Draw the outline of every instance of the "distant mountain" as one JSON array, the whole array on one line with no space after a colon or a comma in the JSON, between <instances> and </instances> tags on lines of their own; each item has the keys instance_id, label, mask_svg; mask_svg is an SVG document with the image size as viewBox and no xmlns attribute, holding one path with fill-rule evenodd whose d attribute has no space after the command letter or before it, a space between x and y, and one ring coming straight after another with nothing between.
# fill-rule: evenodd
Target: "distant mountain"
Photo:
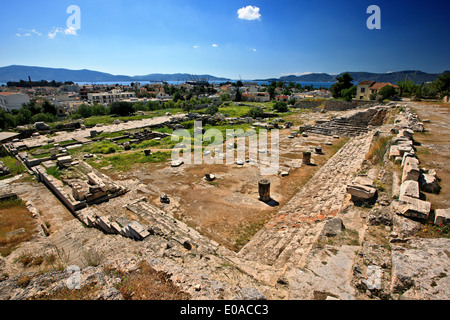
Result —
<instances>
[{"instance_id":1,"label":"distant mountain","mask_svg":"<svg viewBox=\"0 0 450 320\"><path fill-rule=\"evenodd\" d=\"M44 80L62 82L68 81L79 82L111 82L156 81L188 81L193 79L191 74L153 74L138 76L114 75L107 73L89 70L74 70L55 68L51 68L13 65L12 66L0 67L0 83L5 83L9 81L18 81L23 80L28 81L28 76L34 81ZM220 78L209 75L194 75L198 79L206 79L209 81L226 81L230 79Z\"/></svg>"},{"instance_id":2,"label":"distant mountain","mask_svg":"<svg viewBox=\"0 0 450 320\"><path fill-rule=\"evenodd\" d=\"M213 75L195 75L195 78L190 74L185 73L167 74L156 73L154 74L131 76L123 75L114 75L107 73L83 69L84 70L74 70L54 68L12 65L13 66L0 67L0 83L5 83L9 81L18 81L23 80L27 81L29 76L34 81L47 80L49 81L54 80L58 82L72 81L75 82L124 82L147 81L188 81L196 79L201 80L205 79L209 81L229 81L230 79L212 76ZM387 82L396 83L399 81L407 79L417 83L434 81L440 74L430 74L419 71L399 71L401 72L381 73L357 72L349 72L357 83L364 80L371 80L379 82ZM299 76L293 75L284 76L279 78L263 79L258 80L263 81L308 82L335 82L337 77L341 75L332 75L325 73L313 73ZM443 71L447 73L450 71Z\"/></svg>"},{"instance_id":3,"label":"distant mountain","mask_svg":"<svg viewBox=\"0 0 450 320\"><path fill-rule=\"evenodd\" d=\"M424 82L431 82L435 80L442 73L436 74L430 74L423 72L414 70L412 71L405 71L385 73L354 72L348 72L353 78L355 83L366 80L370 80L378 82L390 82L396 84L398 81L402 81L406 79L414 82L417 84ZM303 82L333 82L338 81L335 79L344 73L337 75L332 75L324 73L314 73L310 74L298 76L293 75L285 76L278 79L282 81ZM444 73L449 73L450 71L444 71Z\"/></svg>"}]
</instances>

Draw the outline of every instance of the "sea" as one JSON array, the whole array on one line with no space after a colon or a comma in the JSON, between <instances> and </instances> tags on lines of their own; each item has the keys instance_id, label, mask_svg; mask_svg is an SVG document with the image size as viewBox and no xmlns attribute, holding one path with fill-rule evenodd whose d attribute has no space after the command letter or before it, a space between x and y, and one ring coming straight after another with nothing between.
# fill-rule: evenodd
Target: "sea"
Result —
<instances>
[{"instance_id":1,"label":"sea","mask_svg":"<svg viewBox=\"0 0 450 320\"><path fill-rule=\"evenodd\" d=\"M316 89L322 88L329 89L335 82L294 82L302 85L300 86L308 86L312 85ZM123 85L130 85L132 82L77 82L77 84L82 85L88 85L103 84L112 85L116 84ZM248 81L242 80L242 82L252 82L256 83L261 86L262 85L270 85L272 81ZM169 84L174 85L179 85L187 81L165 81ZM158 83L158 81L137 81L142 85L150 84L154 83ZM209 81L209 83L218 84L228 82L226 81ZM236 83L238 80L227 80L232 83ZM287 83L289 82L284 82Z\"/></svg>"},{"instance_id":2,"label":"sea","mask_svg":"<svg viewBox=\"0 0 450 320\"><path fill-rule=\"evenodd\" d=\"M294 82L299 83L302 87L307 86L312 86L316 89L324 88L325 89L329 89L335 82ZM117 85L115 84L124 85L129 85L133 82L128 82L75 82L79 85L101 85L99 84L108 85ZM244 82L254 82L261 86L262 85L269 85L272 81L249 81L241 80ZM180 85L186 81L165 81L169 84L174 85ZM142 85L157 83L157 81L137 81ZM227 81L209 81L210 83L219 84ZM232 83L237 83L237 80L228 80ZM0 83L0 86L5 85L6 87L6 83Z\"/></svg>"}]
</instances>

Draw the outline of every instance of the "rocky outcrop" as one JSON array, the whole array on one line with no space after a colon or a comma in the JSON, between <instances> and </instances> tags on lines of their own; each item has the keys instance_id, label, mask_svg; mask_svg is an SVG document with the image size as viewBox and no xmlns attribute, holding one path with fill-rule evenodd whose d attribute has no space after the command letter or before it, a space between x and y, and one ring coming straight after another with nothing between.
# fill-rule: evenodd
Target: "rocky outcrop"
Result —
<instances>
[{"instance_id":1,"label":"rocky outcrop","mask_svg":"<svg viewBox=\"0 0 450 320\"><path fill-rule=\"evenodd\" d=\"M450 295L450 276L448 267L450 262L450 254L449 249L450 243L450 239L442 238L436 239L413 239L409 241L407 246L392 246L392 281L391 290L393 294L397 294L399 299L410 300L447 300Z\"/></svg>"}]
</instances>

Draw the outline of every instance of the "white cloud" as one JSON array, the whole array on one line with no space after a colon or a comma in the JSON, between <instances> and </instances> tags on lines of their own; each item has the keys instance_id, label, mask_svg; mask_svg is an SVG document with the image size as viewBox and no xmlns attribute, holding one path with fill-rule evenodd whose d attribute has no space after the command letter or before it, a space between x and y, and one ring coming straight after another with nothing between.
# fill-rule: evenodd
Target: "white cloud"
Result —
<instances>
[{"instance_id":1,"label":"white cloud","mask_svg":"<svg viewBox=\"0 0 450 320\"><path fill-rule=\"evenodd\" d=\"M77 35L77 29L73 27L70 27L66 29L65 28L64 33L67 35Z\"/></svg>"},{"instance_id":2,"label":"white cloud","mask_svg":"<svg viewBox=\"0 0 450 320\"><path fill-rule=\"evenodd\" d=\"M261 9L255 6L248 6L246 7L241 8L236 12L238 13L238 17L239 19L248 20L260 20L261 15L259 12L260 10Z\"/></svg>"},{"instance_id":3,"label":"white cloud","mask_svg":"<svg viewBox=\"0 0 450 320\"><path fill-rule=\"evenodd\" d=\"M253 52L257 52L257 49L253 48L252 50Z\"/></svg>"},{"instance_id":4,"label":"white cloud","mask_svg":"<svg viewBox=\"0 0 450 320\"><path fill-rule=\"evenodd\" d=\"M57 27L53 29L53 31L48 33L48 36L50 39L54 39L59 33L67 35L72 35L76 36L77 34L77 29L73 27L68 27L67 29L59 28L61 27Z\"/></svg>"},{"instance_id":5,"label":"white cloud","mask_svg":"<svg viewBox=\"0 0 450 320\"><path fill-rule=\"evenodd\" d=\"M219 46L216 44L212 44L212 48L213 47L217 48Z\"/></svg>"},{"instance_id":6,"label":"white cloud","mask_svg":"<svg viewBox=\"0 0 450 320\"><path fill-rule=\"evenodd\" d=\"M200 47L198 45L194 45L193 48L196 49Z\"/></svg>"},{"instance_id":7,"label":"white cloud","mask_svg":"<svg viewBox=\"0 0 450 320\"><path fill-rule=\"evenodd\" d=\"M18 33L16 33L16 36L21 37L29 37L34 35L41 36L42 36L42 33L39 32L35 29L29 30L25 30L21 28L20 28Z\"/></svg>"},{"instance_id":8,"label":"white cloud","mask_svg":"<svg viewBox=\"0 0 450 320\"><path fill-rule=\"evenodd\" d=\"M63 29L58 27L59 28L54 28L54 31L53 32L49 32L48 35L48 36L50 39L54 39L58 33L61 33L65 31Z\"/></svg>"}]
</instances>

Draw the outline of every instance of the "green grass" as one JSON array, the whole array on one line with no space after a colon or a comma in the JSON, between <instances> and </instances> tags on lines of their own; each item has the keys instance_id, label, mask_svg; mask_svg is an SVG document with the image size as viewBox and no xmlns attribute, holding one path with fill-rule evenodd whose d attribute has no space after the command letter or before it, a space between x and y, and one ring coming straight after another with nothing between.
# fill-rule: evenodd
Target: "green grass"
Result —
<instances>
[{"instance_id":1,"label":"green grass","mask_svg":"<svg viewBox=\"0 0 450 320\"><path fill-rule=\"evenodd\" d=\"M219 108L219 113L226 114L228 114L229 117L242 117L246 116L246 115L251 108L252 107L244 106L239 106L232 105L228 106Z\"/></svg>"},{"instance_id":2,"label":"green grass","mask_svg":"<svg viewBox=\"0 0 450 320\"><path fill-rule=\"evenodd\" d=\"M10 170L10 174L4 176L0 176L0 180L2 180L7 179L22 173L26 172L26 170L22 164L15 158L10 156L6 156L4 157L0 157L0 161L2 161Z\"/></svg>"},{"instance_id":3,"label":"green grass","mask_svg":"<svg viewBox=\"0 0 450 320\"><path fill-rule=\"evenodd\" d=\"M111 156L105 156L99 161L88 159L88 163L94 167L99 168L106 166L111 165L113 169L120 172L124 172L129 170L136 164L155 163L164 162L169 160L171 156L171 152L157 152L153 153L149 156L145 156L144 151L140 151L136 152L116 154Z\"/></svg>"},{"instance_id":4,"label":"green grass","mask_svg":"<svg viewBox=\"0 0 450 320\"><path fill-rule=\"evenodd\" d=\"M134 144L132 145L132 149L145 149L153 147L160 149L171 149L178 143L176 142L171 141L171 137L166 137L162 139L158 141L159 140L147 140L142 142L138 144Z\"/></svg>"},{"instance_id":5,"label":"green grass","mask_svg":"<svg viewBox=\"0 0 450 320\"><path fill-rule=\"evenodd\" d=\"M61 177L62 173L58 168L58 167L54 166L56 167L52 167L46 170L46 172L47 174L52 176L57 179L59 179Z\"/></svg>"},{"instance_id":6,"label":"green grass","mask_svg":"<svg viewBox=\"0 0 450 320\"><path fill-rule=\"evenodd\" d=\"M45 158L50 156L50 153L39 153L37 154L32 154L34 158L39 159Z\"/></svg>"},{"instance_id":7,"label":"green grass","mask_svg":"<svg viewBox=\"0 0 450 320\"><path fill-rule=\"evenodd\" d=\"M81 153L103 154L110 154L115 153L120 150L122 148L118 146L112 142L108 140L101 140L103 141L98 141L93 143L84 145L81 147L76 149L72 149L68 151L70 155Z\"/></svg>"}]
</instances>

